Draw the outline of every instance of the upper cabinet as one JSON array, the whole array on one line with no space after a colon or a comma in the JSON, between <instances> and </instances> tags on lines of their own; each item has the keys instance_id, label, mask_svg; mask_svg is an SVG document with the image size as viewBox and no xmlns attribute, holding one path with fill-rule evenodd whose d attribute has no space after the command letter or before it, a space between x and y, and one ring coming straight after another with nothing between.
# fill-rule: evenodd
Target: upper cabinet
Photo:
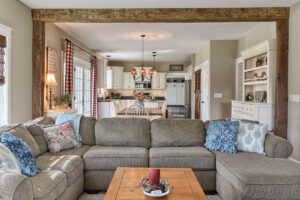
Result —
<instances>
[{"instance_id":1,"label":"upper cabinet","mask_svg":"<svg viewBox=\"0 0 300 200\"><path fill-rule=\"evenodd\" d=\"M130 72L124 72L123 75L123 89L135 89L135 82Z\"/></svg>"},{"instance_id":2,"label":"upper cabinet","mask_svg":"<svg viewBox=\"0 0 300 200\"><path fill-rule=\"evenodd\" d=\"M123 73L124 67L110 66L111 67L107 67L107 89L123 89Z\"/></svg>"},{"instance_id":3,"label":"upper cabinet","mask_svg":"<svg viewBox=\"0 0 300 200\"><path fill-rule=\"evenodd\" d=\"M152 89L165 89L166 87L166 73L157 73L154 77L153 75L152 82Z\"/></svg>"}]
</instances>

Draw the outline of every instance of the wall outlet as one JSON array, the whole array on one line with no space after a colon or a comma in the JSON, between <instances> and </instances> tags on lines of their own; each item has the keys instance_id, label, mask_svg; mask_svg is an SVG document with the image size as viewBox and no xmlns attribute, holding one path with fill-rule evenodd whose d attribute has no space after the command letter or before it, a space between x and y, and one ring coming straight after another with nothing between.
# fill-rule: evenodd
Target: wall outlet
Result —
<instances>
[{"instance_id":1,"label":"wall outlet","mask_svg":"<svg viewBox=\"0 0 300 200\"><path fill-rule=\"evenodd\" d=\"M222 93L214 93L214 98L222 98L223 97Z\"/></svg>"},{"instance_id":2,"label":"wall outlet","mask_svg":"<svg viewBox=\"0 0 300 200\"><path fill-rule=\"evenodd\" d=\"M289 95L290 102L292 102L299 103L300 101L300 95Z\"/></svg>"}]
</instances>

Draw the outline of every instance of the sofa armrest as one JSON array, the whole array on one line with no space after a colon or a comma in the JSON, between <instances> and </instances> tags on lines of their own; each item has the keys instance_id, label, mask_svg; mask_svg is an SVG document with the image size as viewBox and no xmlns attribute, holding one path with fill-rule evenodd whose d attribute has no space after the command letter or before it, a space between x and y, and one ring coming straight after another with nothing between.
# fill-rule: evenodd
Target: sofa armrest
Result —
<instances>
[{"instance_id":1,"label":"sofa armrest","mask_svg":"<svg viewBox=\"0 0 300 200\"><path fill-rule=\"evenodd\" d=\"M266 156L274 158L285 158L289 157L292 153L293 152L293 148L292 146L287 140L277 136L267 133L265 141L265 146L264 144Z\"/></svg>"},{"instance_id":2,"label":"sofa armrest","mask_svg":"<svg viewBox=\"0 0 300 200\"><path fill-rule=\"evenodd\" d=\"M12 173L0 173L0 199L19 200L19 199L26 200L32 200L33 198L33 189L31 180L27 177L23 175Z\"/></svg>"}]
</instances>

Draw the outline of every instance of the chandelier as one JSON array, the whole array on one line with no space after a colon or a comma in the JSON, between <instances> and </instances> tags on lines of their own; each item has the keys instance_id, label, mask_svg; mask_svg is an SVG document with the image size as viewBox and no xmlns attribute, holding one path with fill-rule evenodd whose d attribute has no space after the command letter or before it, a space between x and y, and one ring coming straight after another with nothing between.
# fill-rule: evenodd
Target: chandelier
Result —
<instances>
[{"instance_id":1,"label":"chandelier","mask_svg":"<svg viewBox=\"0 0 300 200\"><path fill-rule=\"evenodd\" d=\"M151 77L150 78L146 76L146 71L144 67L144 40L146 36L147 35L141 35L142 41L142 66L140 71L140 75L137 77L136 78L137 74L137 70L134 68L132 69L131 74L132 75L134 80L136 80L140 78L142 82L146 79L151 80L154 75L155 77L156 71L152 69L148 71L150 72L147 74ZM154 65L155 63L155 58L154 60ZM156 56L155 54L154 58Z\"/></svg>"}]
</instances>

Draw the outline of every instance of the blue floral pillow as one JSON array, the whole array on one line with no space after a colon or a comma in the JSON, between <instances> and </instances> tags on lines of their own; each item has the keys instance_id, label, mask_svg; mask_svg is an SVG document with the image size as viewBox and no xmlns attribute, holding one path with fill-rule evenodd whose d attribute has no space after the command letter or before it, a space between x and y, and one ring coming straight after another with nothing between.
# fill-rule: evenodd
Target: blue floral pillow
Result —
<instances>
[{"instance_id":1,"label":"blue floral pillow","mask_svg":"<svg viewBox=\"0 0 300 200\"><path fill-rule=\"evenodd\" d=\"M237 151L237 135L238 131L239 123L238 121L219 121L213 120L209 122L207 133L205 146L208 150L215 151L220 151L230 153L236 153Z\"/></svg>"},{"instance_id":2,"label":"blue floral pillow","mask_svg":"<svg viewBox=\"0 0 300 200\"><path fill-rule=\"evenodd\" d=\"M4 145L13 153L16 158L21 169L21 173L28 176L34 176L40 173L41 170L37 168L35 159L32 154L32 152L28 145L25 143L19 138L11 134L3 133L0 137L0 142Z\"/></svg>"},{"instance_id":3,"label":"blue floral pillow","mask_svg":"<svg viewBox=\"0 0 300 200\"><path fill-rule=\"evenodd\" d=\"M244 151L247 152L252 152L260 154L265 155L264 148L265 139L267 132L267 126L263 124L258 124L246 123L242 122L239 126L239 130L237 138L238 146L237 145L238 150Z\"/></svg>"}]
</instances>

